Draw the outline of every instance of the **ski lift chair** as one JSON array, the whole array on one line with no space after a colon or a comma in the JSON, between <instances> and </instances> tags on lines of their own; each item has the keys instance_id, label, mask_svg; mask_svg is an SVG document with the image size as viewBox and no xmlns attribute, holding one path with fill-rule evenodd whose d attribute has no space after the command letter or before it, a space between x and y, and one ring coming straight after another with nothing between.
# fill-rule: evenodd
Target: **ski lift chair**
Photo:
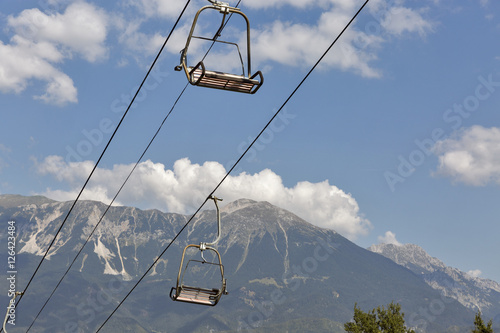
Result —
<instances>
[{"instance_id":1,"label":"ski lift chair","mask_svg":"<svg viewBox=\"0 0 500 333\"><path fill-rule=\"evenodd\" d=\"M209 0L212 4L199 9L194 19L185 47L181 52L181 64L175 67L175 71L184 71L190 84L198 86L252 94L256 93L263 83L263 74L259 71L251 75L250 29L248 17L237 8L230 7L229 4L218 1ZM187 61L188 48L193 38L205 40L232 45L236 47L239 55L242 68L242 75L206 70L203 60L194 66L188 66ZM233 13L241 15L246 20L247 34L247 75L245 75L245 68L238 44L217 39L220 36L226 22L226 16ZM207 9L211 9L216 10L223 14L221 25L212 39L199 36L192 36L200 13Z\"/></svg>"},{"instance_id":2,"label":"ski lift chair","mask_svg":"<svg viewBox=\"0 0 500 333\"><path fill-rule=\"evenodd\" d=\"M200 245L191 244L185 247L182 258L176 286L171 289L170 296L172 300L191 303L212 306L216 306L222 295L226 293L226 281L224 278L224 269L221 260L220 254L214 248L206 247L205 250L209 250L215 252L218 262L213 262L193 260L194 259L190 259L183 270L182 267L187 248L195 247L201 250ZM211 289L184 285L184 275L188 269L189 265L194 262L209 265L214 265L219 267L221 276L221 283L220 287Z\"/></svg>"},{"instance_id":3,"label":"ski lift chair","mask_svg":"<svg viewBox=\"0 0 500 333\"><path fill-rule=\"evenodd\" d=\"M226 280L224 277L224 268L221 261L221 257L218 251L213 246L219 241L221 233L220 214L219 208L217 204L218 198L212 197L216 206L217 211L218 229L218 235L215 241L211 243L200 243L200 245L190 244L185 247L182 256L177 279L176 287L172 287L170 293L170 297L173 301L177 301L203 305L214 306L217 304L223 294L227 294L226 287ZM221 284L219 288L212 288L212 289L200 287L189 286L184 283L184 276L188 268L190 263L198 263L204 265L213 265L217 266L221 276ZM191 259L188 262L183 270L183 263L186 255L186 251L190 248L196 248L200 250L203 261ZM203 255L203 251L210 251L214 253L218 261L216 262L210 262L206 261Z\"/></svg>"}]
</instances>

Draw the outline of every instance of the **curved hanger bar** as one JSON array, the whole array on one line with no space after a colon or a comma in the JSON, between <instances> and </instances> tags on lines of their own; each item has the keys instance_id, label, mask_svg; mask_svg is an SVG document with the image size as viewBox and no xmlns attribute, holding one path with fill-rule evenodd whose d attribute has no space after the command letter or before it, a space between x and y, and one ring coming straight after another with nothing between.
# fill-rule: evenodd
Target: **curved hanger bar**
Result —
<instances>
[{"instance_id":1,"label":"curved hanger bar","mask_svg":"<svg viewBox=\"0 0 500 333\"><path fill-rule=\"evenodd\" d=\"M217 219L218 229L217 238L212 242L210 243L201 243L200 246L201 249L202 245L203 244L203 247L211 247L216 245L220 239L221 235L221 226L220 209L219 209L217 201L222 201L223 199L218 198L214 196L211 197L211 198L214 202L216 207L217 215Z\"/></svg>"}]
</instances>

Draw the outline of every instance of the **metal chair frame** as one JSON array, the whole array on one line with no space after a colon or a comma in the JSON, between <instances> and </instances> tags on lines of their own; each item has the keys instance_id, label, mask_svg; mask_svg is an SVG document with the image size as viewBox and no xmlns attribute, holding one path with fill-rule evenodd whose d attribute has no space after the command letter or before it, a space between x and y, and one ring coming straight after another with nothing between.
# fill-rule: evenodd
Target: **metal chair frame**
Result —
<instances>
[{"instance_id":1,"label":"metal chair frame","mask_svg":"<svg viewBox=\"0 0 500 333\"><path fill-rule=\"evenodd\" d=\"M192 244L187 245L184 249L182 256L177 279L176 287L172 287L170 294L170 298L175 301L178 301L203 305L214 306L217 304L223 294L227 294L226 285L226 280L224 277L224 269L219 252L214 247L216 243L220 240L221 234L221 226L220 211L217 202L223 200L213 196L211 198L214 202L216 206L218 228L217 237L212 243L205 243L203 242L198 245ZM211 289L190 286L184 285L184 275L191 261L200 262L206 264L219 266L221 275L221 286L219 290L215 288ZM188 261L185 268L183 270L183 264L186 252L190 248L196 248L200 250L203 261L194 260L192 259ZM214 252L219 263L214 263L206 261L202 252L207 250Z\"/></svg>"},{"instance_id":2,"label":"metal chair frame","mask_svg":"<svg viewBox=\"0 0 500 333\"><path fill-rule=\"evenodd\" d=\"M170 294L171 300L204 305L215 306L221 298L222 294L226 294L226 281L224 278L224 268L221 262L221 257L218 251L211 247L206 247L205 250L210 250L216 253L217 260L219 261L214 263L205 261L189 260L184 269L182 269L186 252L188 248L196 248L200 249L200 245L190 244L184 248L178 275L176 287L172 287ZM214 288L212 289L188 286L183 283L184 279L184 275L191 261L202 262L200 263L219 266L221 275L221 288L219 289Z\"/></svg>"},{"instance_id":3,"label":"metal chair frame","mask_svg":"<svg viewBox=\"0 0 500 333\"><path fill-rule=\"evenodd\" d=\"M259 89L263 82L263 75L259 70L251 76L250 26L248 18L239 8L230 7L228 4L217 1L210 1L213 5L208 5L199 9L195 17L188 37L184 48L181 52L181 64L174 69L178 71L184 70L190 84L205 87L239 92L253 94ZM243 74L239 75L206 70L203 60L193 67L187 66L187 54L192 38L208 40L215 42L224 43L236 46L242 66ZM245 68L239 47L236 43L219 40L218 39L223 29L227 14L237 14L243 17L246 23L247 31L247 74L245 77ZM207 9L211 9L216 10L223 14L221 25L212 39L205 37L197 36L193 36L194 31L200 14Z\"/></svg>"}]
</instances>

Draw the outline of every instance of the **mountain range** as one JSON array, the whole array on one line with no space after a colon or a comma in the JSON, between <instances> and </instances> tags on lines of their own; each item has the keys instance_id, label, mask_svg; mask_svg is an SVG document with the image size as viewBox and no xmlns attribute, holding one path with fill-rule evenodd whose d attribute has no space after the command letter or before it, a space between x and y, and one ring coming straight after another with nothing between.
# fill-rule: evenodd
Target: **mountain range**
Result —
<instances>
[{"instance_id":1,"label":"mountain range","mask_svg":"<svg viewBox=\"0 0 500 333\"><path fill-rule=\"evenodd\" d=\"M427 254L421 247L413 244L396 245L394 244L378 244L368 248L369 250L382 255L407 268L419 276L430 286L443 294L456 300L466 307L474 311L480 311L485 318L492 318L496 323L500 323L500 284L492 280L475 277L456 268L450 267L446 265L440 260Z\"/></svg>"},{"instance_id":2,"label":"mountain range","mask_svg":"<svg viewBox=\"0 0 500 333\"><path fill-rule=\"evenodd\" d=\"M361 248L332 230L319 228L291 213L267 202L242 199L221 206L222 234L217 247L222 257L228 292L214 308L172 301L168 295L176 282L184 246L213 240L217 233L215 209L200 211L160 259L159 256L190 218L186 215L126 207L111 207L67 275L33 325L31 332L95 332L154 261L158 261L106 324L103 332L343 332L343 323L352 319L354 304L366 311L393 301L401 304L407 326L422 332L468 332L472 326L475 310L460 302L451 294L430 285L422 275L380 254ZM78 201L17 309L16 324L8 332L25 332L108 206L92 201ZM8 221L15 221L17 232L17 289L23 289L73 202L58 202L39 196L0 195L0 220L5 227ZM198 266L197 282L212 283L204 266ZM7 228L0 232L1 244L6 244ZM0 251L0 259L7 263L7 251ZM0 272L1 289L6 281L5 272ZM3 293L0 302L7 305L8 299Z\"/></svg>"}]
</instances>

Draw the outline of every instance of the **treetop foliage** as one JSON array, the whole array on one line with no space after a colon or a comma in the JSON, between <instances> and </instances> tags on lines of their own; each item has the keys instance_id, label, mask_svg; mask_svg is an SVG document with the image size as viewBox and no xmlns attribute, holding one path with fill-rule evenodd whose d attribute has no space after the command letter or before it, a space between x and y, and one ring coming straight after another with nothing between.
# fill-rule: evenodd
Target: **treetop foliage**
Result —
<instances>
[{"instance_id":1,"label":"treetop foliage","mask_svg":"<svg viewBox=\"0 0 500 333\"><path fill-rule=\"evenodd\" d=\"M406 327L404 319L404 313L402 313L400 304L392 302L391 301L386 310L384 306L375 308L369 312L365 313L355 303L353 321L344 324L344 328L346 332L355 333L380 333L384 332L391 333L415 333L415 331Z\"/></svg>"},{"instance_id":2,"label":"treetop foliage","mask_svg":"<svg viewBox=\"0 0 500 333\"><path fill-rule=\"evenodd\" d=\"M481 312L480 311L476 314L474 322L474 329L470 332L475 333L494 333L493 329L492 328L492 320L489 321L487 325L485 325L483 320L481 316Z\"/></svg>"}]
</instances>

